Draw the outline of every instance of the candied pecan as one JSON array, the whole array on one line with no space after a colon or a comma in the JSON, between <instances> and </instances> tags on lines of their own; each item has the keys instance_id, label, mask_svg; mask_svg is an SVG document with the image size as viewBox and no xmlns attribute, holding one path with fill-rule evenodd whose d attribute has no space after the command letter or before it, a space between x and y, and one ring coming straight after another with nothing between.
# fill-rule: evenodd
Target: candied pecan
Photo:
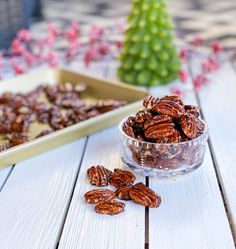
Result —
<instances>
[{"instance_id":1,"label":"candied pecan","mask_svg":"<svg viewBox=\"0 0 236 249\"><path fill-rule=\"evenodd\" d=\"M3 93L0 97L0 104L8 104L12 98L13 96L13 94L9 92L7 92Z\"/></svg>"},{"instance_id":2,"label":"candied pecan","mask_svg":"<svg viewBox=\"0 0 236 249\"><path fill-rule=\"evenodd\" d=\"M182 100L176 95L172 95L168 96L165 96L160 99L161 100L169 100L177 103L181 105L182 106L184 106L184 104Z\"/></svg>"},{"instance_id":3,"label":"candied pecan","mask_svg":"<svg viewBox=\"0 0 236 249\"><path fill-rule=\"evenodd\" d=\"M140 182L132 186L132 187L129 192L130 196L133 201L137 203L148 207L155 208L159 207L159 206L161 202L161 197L158 195L152 190L142 183Z\"/></svg>"},{"instance_id":4,"label":"candied pecan","mask_svg":"<svg viewBox=\"0 0 236 249\"><path fill-rule=\"evenodd\" d=\"M98 166L93 166L88 169L87 172L89 178L92 185L96 185L98 187L107 186L109 182L109 178L112 173L113 172L103 166L97 165Z\"/></svg>"},{"instance_id":5,"label":"candied pecan","mask_svg":"<svg viewBox=\"0 0 236 249\"><path fill-rule=\"evenodd\" d=\"M113 200L106 200L108 201L103 201L98 203L95 207L95 211L100 214L114 215L119 214L123 212L124 212L125 205L124 203Z\"/></svg>"},{"instance_id":6,"label":"candied pecan","mask_svg":"<svg viewBox=\"0 0 236 249\"><path fill-rule=\"evenodd\" d=\"M174 169L178 167L180 164L181 166L181 161L179 159L175 158L167 158L165 159L161 158L156 161L155 165L153 165L153 168L162 169Z\"/></svg>"},{"instance_id":7,"label":"candied pecan","mask_svg":"<svg viewBox=\"0 0 236 249\"><path fill-rule=\"evenodd\" d=\"M151 126L165 123L171 123L173 120L173 118L167 115L159 115L154 117L150 120L149 120L144 123L144 129L146 129Z\"/></svg>"},{"instance_id":8,"label":"candied pecan","mask_svg":"<svg viewBox=\"0 0 236 249\"><path fill-rule=\"evenodd\" d=\"M114 169L114 174L113 172L110 178L109 183L113 186L118 188L122 186L128 186L133 184L136 178L134 174L129 171L124 170L120 169Z\"/></svg>"},{"instance_id":9,"label":"candied pecan","mask_svg":"<svg viewBox=\"0 0 236 249\"><path fill-rule=\"evenodd\" d=\"M73 90L77 93L80 94L86 90L87 88L86 84L82 83L77 84L75 85Z\"/></svg>"},{"instance_id":10,"label":"candied pecan","mask_svg":"<svg viewBox=\"0 0 236 249\"><path fill-rule=\"evenodd\" d=\"M101 100L97 103L96 108L100 113L104 113L115 109L125 105L128 103L125 101L108 100Z\"/></svg>"},{"instance_id":11,"label":"candied pecan","mask_svg":"<svg viewBox=\"0 0 236 249\"><path fill-rule=\"evenodd\" d=\"M40 137L53 133L53 130L47 129L46 129L42 131L34 138L39 138Z\"/></svg>"},{"instance_id":12,"label":"candied pecan","mask_svg":"<svg viewBox=\"0 0 236 249\"><path fill-rule=\"evenodd\" d=\"M155 140L156 143L176 143L180 142L181 138L180 132L178 130L174 130L176 131L171 135L166 137L160 138Z\"/></svg>"},{"instance_id":13,"label":"candied pecan","mask_svg":"<svg viewBox=\"0 0 236 249\"><path fill-rule=\"evenodd\" d=\"M185 112L183 111L185 111L183 106L177 102L176 102L169 100L161 100L152 108L152 112L155 112L161 114L165 114L170 116L174 118L177 118Z\"/></svg>"},{"instance_id":14,"label":"candied pecan","mask_svg":"<svg viewBox=\"0 0 236 249\"><path fill-rule=\"evenodd\" d=\"M142 123L148 120L152 119L152 114L148 111L144 109L145 110L142 110L136 113L135 118L134 116L134 121L137 123Z\"/></svg>"},{"instance_id":15,"label":"candied pecan","mask_svg":"<svg viewBox=\"0 0 236 249\"><path fill-rule=\"evenodd\" d=\"M0 152L1 152L10 148L11 147L9 143L3 143L5 144L0 144Z\"/></svg>"},{"instance_id":16,"label":"candied pecan","mask_svg":"<svg viewBox=\"0 0 236 249\"><path fill-rule=\"evenodd\" d=\"M162 123L164 124L159 124L153 125L145 129L144 132L145 137L149 139L157 139L173 135L176 131L173 123Z\"/></svg>"},{"instance_id":17,"label":"candied pecan","mask_svg":"<svg viewBox=\"0 0 236 249\"><path fill-rule=\"evenodd\" d=\"M184 107L186 112L191 114L197 118L199 117L200 113L199 112L199 108L197 106L189 105L185 105Z\"/></svg>"},{"instance_id":18,"label":"candied pecan","mask_svg":"<svg viewBox=\"0 0 236 249\"><path fill-rule=\"evenodd\" d=\"M126 124L130 126L131 127L133 127L135 125L135 121L134 117L128 117L127 121L126 119Z\"/></svg>"},{"instance_id":19,"label":"candied pecan","mask_svg":"<svg viewBox=\"0 0 236 249\"><path fill-rule=\"evenodd\" d=\"M129 137L135 138L135 135L132 127L130 126L125 122L124 123L122 128L126 135L131 136Z\"/></svg>"},{"instance_id":20,"label":"candied pecan","mask_svg":"<svg viewBox=\"0 0 236 249\"><path fill-rule=\"evenodd\" d=\"M130 190L132 186L124 186L122 187L121 187L115 191L116 196L120 199L123 200L129 200L131 199L129 193Z\"/></svg>"},{"instance_id":21,"label":"candied pecan","mask_svg":"<svg viewBox=\"0 0 236 249\"><path fill-rule=\"evenodd\" d=\"M13 121L11 125L11 131L20 133L25 132L27 131L29 127L29 123L27 119L29 116L26 117L25 115L19 115L21 116L17 116Z\"/></svg>"},{"instance_id":22,"label":"candied pecan","mask_svg":"<svg viewBox=\"0 0 236 249\"><path fill-rule=\"evenodd\" d=\"M195 120L198 132L198 133L202 133L204 130L205 126L203 122L198 118L195 119Z\"/></svg>"},{"instance_id":23,"label":"candied pecan","mask_svg":"<svg viewBox=\"0 0 236 249\"><path fill-rule=\"evenodd\" d=\"M180 124L183 131L186 136L192 139L197 137L197 133L198 133L196 121L195 117L193 115L189 114L185 113L187 114L183 114L180 118Z\"/></svg>"},{"instance_id":24,"label":"candied pecan","mask_svg":"<svg viewBox=\"0 0 236 249\"><path fill-rule=\"evenodd\" d=\"M86 202L91 203L89 204L94 204L99 202L102 201L114 199L116 196L114 192L108 189L95 189L90 191L89 191L84 195Z\"/></svg>"},{"instance_id":25,"label":"candied pecan","mask_svg":"<svg viewBox=\"0 0 236 249\"><path fill-rule=\"evenodd\" d=\"M25 143L25 142L29 141L29 139L27 135L18 133L10 133L12 134L7 134L6 137L9 141L11 146L15 146Z\"/></svg>"},{"instance_id":26,"label":"candied pecan","mask_svg":"<svg viewBox=\"0 0 236 249\"><path fill-rule=\"evenodd\" d=\"M154 97L150 95L151 96L146 97L143 102L143 106L148 109L150 110L158 103L159 99L159 98Z\"/></svg>"}]
</instances>

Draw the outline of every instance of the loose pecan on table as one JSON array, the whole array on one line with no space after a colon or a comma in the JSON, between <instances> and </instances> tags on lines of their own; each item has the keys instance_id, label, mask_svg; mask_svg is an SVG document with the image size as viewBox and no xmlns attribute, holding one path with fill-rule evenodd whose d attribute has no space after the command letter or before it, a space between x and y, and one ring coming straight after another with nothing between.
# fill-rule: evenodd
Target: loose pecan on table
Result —
<instances>
[{"instance_id":1,"label":"loose pecan on table","mask_svg":"<svg viewBox=\"0 0 236 249\"><path fill-rule=\"evenodd\" d=\"M106 200L108 201L103 201L98 203L95 207L95 211L100 214L114 215L119 214L123 212L124 212L125 204L121 202L113 200Z\"/></svg>"},{"instance_id":2,"label":"loose pecan on table","mask_svg":"<svg viewBox=\"0 0 236 249\"><path fill-rule=\"evenodd\" d=\"M142 183L140 182L138 183L137 183L130 189L129 193L132 200L137 203L148 207L153 208L159 207L159 206L161 202L161 197L158 195L152 190Z\"/></svg>"},{"instance_id":3,"label":"loose pecan on table","mask_svg":"<svg viewBox=\"0 0 236 249\"><path fill-rule=\"evenodd\" d=\"M116 195L119 199L124 200L131 200L131 198L129 194L129 192L132 187L133 186L125 186L118 188L115 192Z\"/></svg>"},{"instance_id":4,"label":"loose pecan on table","mask_svg":"<svg viewBox=\"0 0 236 249\"><path fill-rule=\"evenodd\" d=\"M86 202L90 203L91 204L95 204L101 201L104 201L114 199L116 196L114 192L108 189L95 189L90 191L89 191L84 195Z\"/></svg>"},{"instance_id":5,"label":"loose pecan on table","mask_svg":"<svg viewBox=\"0 0 236 249\"><path fill-rule=\"evenodd\" d=\"M114 169L114 172L112 173L109 181L110 185L111 185L117 188L124 186L129 186L133 184L136 178L134 174L129 171L124 170L120 169Z\"/></svg>"},{"instance_id":6,"label":"loose pecan on table","mask_svg":"<svg viewBox=\"0 0 236 249\"><path fill-rule=\"evenodd\" d=\"M100 187L107 186L109 183L109 179L112 173L113 172L108 169L107 170L104 166L96 165L98 166L94 166L90 167L87 171L87 174L90 180L90 183L93 185L97 185L95 186Z\"/></svg>"}]
</instances>

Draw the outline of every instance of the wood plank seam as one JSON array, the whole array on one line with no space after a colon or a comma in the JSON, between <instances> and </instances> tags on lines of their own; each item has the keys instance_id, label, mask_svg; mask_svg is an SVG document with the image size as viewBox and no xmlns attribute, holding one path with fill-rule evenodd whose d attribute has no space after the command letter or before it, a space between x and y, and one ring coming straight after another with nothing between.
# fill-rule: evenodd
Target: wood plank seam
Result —
<instances>
[{"instance_id":1,"label":"wood plank seam","mask_svg":"<svg viewBox=\"0 0 236 249\"><path fill-rule=\"evenodd\" d=\"M149 249L149 208L147 207L145 207L145 244L144 248L147 249ZM145 177L145 180L146 186L150 187L149 186L149 177Z\"/></svg>"},{"instance_id":2,"label":"wood plank seam","mask_svg":"<svg viewBox=\"0 0 236 249\"><path fill-rule=\"evenodd\" d=\"M65 213L65 215L61 225L61 228L58 234L58 240L57 244L56 249L59 247L61 237L65 223L68 213L72 199L74 194L75 188L78 178L80 170L83 160L87 146L89 137L86 137L86 138L82 154L79 164L78 170L76 174L75 180L74 180L72 189L70 197L68 203Z\"/></svg>"},{"instance_id":3,"label":"wood plank seam","mask_svg":"<svg viewBox=\"0 0 236 249\"><path fill-rule=\"evenodd\" d=\"M226 199L225 199L223 187L221 183L223 180L218 172L218 163L215 154L211 139L210 135L209 133L208 144L210 155L212 160L215 173L217 180L218 186L220 190L221 197L223 202L225 211L228 221L230 228L231 234L235 245L236 247L236 231L234 231L234 227L231 221L231 217L229 208L228 208ZM193 88L194 89L193 91L196 97L196 101L197 101L199 108L201 117L205 120L205 117L201 107L201 102L199 96L194 87ZM192 80L194 76L193 71L191 65L191 58L188 67L189 74L191 78Z\"/></svg>"},{"instance_id":4,"label":"wood plank seam","mask_svg":"<svg viewBox=\"0 0 236 249\"><path fill-rule=\"evenodd\" d=\"M0 186L0 193L2 191L8 180L15 166L14 164L13 166L9 166L11 167L4 180Z\"/></svg>"}]
</instances>

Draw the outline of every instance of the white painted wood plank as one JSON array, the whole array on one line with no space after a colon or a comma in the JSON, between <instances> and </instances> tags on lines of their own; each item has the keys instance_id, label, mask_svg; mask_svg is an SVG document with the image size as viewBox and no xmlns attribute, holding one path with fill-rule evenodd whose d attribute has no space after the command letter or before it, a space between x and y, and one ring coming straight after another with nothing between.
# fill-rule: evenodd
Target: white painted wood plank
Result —
<instances>
[{"instance_id":1,"label":"white painted wood plank","mask_svg":"<svg viewBox=\"0 0 236 249\"><path fill-rule=\"evenodd\" d=\"M85 138L36 157L23 162L16 165L4 187L0 195L0 248L9 249L36 249L55 248L69 203L84 147Z\"/></svg>"},{"instance_id":2,"label":"white painted wood plank","mask_svg":"<svg viewBox=\"0 0 236 249\"><path fill-rule=\"evenodd\" d=\"M236 114L235 110L236 102L236 75L229 63L225 63L221 69L210 76L211 83L199 93L199 97L203 111L205 117L209 126L211 140L215 158L216 160L216 165L223 191L229 211L229 215L231 216L231 223L236 237L236 169L235 165L236 161L236 155L235 151L236 147ZM192 67L196 67L195 63Z\"/></svg>"},{"instance_id":3,"label":"white painted wood plank","mask_svg":"<svg viewBox=\"0 0 236 249\"><path fill-rule=\"evenodd\" d=\"M10 167L0 169L0 192L1 190L2 189L4 184L5 184L5 182L11 171L12 167L13 166L8 166Z\"/></svg>"},{"instance_id":4,"label":"white painted wood plank","mask_svg":"<svg viewBox=\"0 0 236 249\"><path fill-rule=\"evenodd\" d=\"M113 249L144 249L145 225L145 208L131 202L132 201L126 202L125 212L116 216L98 215L94 210L94 205L86 204L83 197L86 192L97 187L95 187L90 185L86 175L87 170L90 166L99 164L104 165L108 168L111 169L122 167L122 164L120 160L118 144L118 127L114 127L98 133L89 137L88 144L80 171L74 194L69 211L60 242L59 249L102 249L106 248ZM140 180L144 178L140 177L137 179Z\"/></svg>"},{"instance_id":5,"label":"white painted wood plank","mask_svg":"<svg viewBox=\"0 0 236 249\"><path fill-rule=\"evenodd\" d=\"M180 178L169 180L158 180L154 178L149 178L149 186L162 196L163 202L159 210L149 209L149 249L155 249L159 248L166 249L181 249L185 248L198 249L233 249L234 245L233 240L223 202L217 181L211 156L208 147L207 149L205 159L203 164L200 169L186 176ZM196 104L196 100L190 86L182 86L187 87L186 95L184 101L190 104ZM168 93L167 88L154 88L151 93L160 95Z\"/></svg>"}]
</instances>

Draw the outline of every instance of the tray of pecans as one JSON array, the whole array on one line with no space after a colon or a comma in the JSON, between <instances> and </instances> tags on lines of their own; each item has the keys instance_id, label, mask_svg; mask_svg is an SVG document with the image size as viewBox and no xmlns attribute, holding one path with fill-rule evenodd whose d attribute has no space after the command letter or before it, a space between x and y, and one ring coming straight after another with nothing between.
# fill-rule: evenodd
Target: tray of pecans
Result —
<instances>
[{"instance_id":1,"label":"tray of pecans","mask_svg":"<svg viewBox=\"0 0 236 249\"><path fill-rule=\"evenodd\" d=\"M136 113L136 114L125 119L120 124L121 158L125 165L138 172L147 176L151 176L168 177L180 175L190 172L196 169L202 164L208 137L208 129L206 124L200 117L200 113L197 106L189 105L184 104L182 100L177 96L166 96L159 98L148 96L143 103L143 109Z\"/></svg>"},{"instance_id":2,"label":"tray of pecans","mask_svg":"<svg viewBox=\"0 0 236 249\"><path fill-rule=\"evenodd\" d=\"M141 100L148 95L146 92L122 83L92 77L62 69L46 69L42 70L37 70L28 74L5 80L0 83L0 166L7 166L44 152L77 139L113 125L117 123L120 119L137 110L141 105Z\"/></svg>"}]
</instances>

